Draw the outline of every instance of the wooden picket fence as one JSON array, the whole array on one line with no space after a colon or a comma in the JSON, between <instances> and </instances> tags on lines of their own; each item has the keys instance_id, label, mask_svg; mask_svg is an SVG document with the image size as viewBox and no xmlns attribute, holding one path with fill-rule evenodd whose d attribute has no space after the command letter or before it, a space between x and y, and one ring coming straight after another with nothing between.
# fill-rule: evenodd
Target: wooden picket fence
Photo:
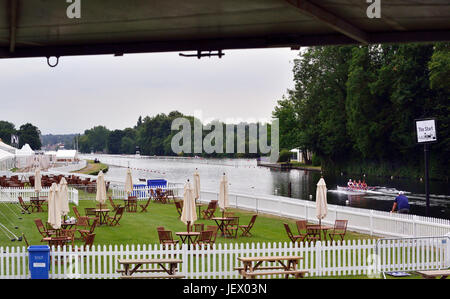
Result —
<instances>
[{"instance_id":1,"label":"wooden picket fence","mask_svg":"<svg viewBox=\"0 0 450 299\"><path fill-rule=\"evenodd\" d=\"M298 268L308 270L307 277L320 277L373 276L380 277L381 271L408 271L446 268L450 266L448 237L437 238L410 240L401 239L384 242L374 239L325 242L293 244L289 243L254 243L216 244L211 247L189 247L185 245L179 245L163 248L160 244L148 245L98 245L89 250L82 247L68 248L51 248L51 263L50 278L63 279L77 278L92 279L107 279L118 278L118 259L126 258L133 259L158 258L177 258L183 261L180 267L179 272L189 279L230 279L241 278L234 268L240 266L238 257L293 255L302 256ZM0 279L8 279L29 278L28 259L28 253L26 247L0 247ZM283 278L279 274L261 278ZM143 268L152 269L154 265L144 265Z\"/></svg>"}]
</instances>

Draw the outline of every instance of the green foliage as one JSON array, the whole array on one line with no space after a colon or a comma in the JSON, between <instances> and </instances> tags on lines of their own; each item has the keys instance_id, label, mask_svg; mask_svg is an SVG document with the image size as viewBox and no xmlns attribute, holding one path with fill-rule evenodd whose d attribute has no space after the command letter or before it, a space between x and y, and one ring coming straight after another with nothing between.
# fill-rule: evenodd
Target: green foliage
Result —
<instances>
[{"instance_id":1,"label":"green foliage","mask_svg":"<svg viewBox=\"0 0 450 299\"><path fill-rule=\"evenodd\" d=\"M16 133L15 125L12 123L5 121L0 121L0 138L4 143L9 144L10 144L11 139L11 135Z\"/></svg>"},{"instance_id":2,"label":"green foliage","mask_svg":"<svg viewBox=\"0 0 450 299\"><path fill-rule=\"evenodd\" d=\"M312 165L315 166L321 166L321 161L319 157L317 155L313 154L312 157Z\"/></svg>"},{"instance_id":3,"label":"green foliage","mask_svg":"<svg viewBox=\"0 0 450 299\"><path fill-rule=\"evenodd\" d=\"M19 130L18 132L19 140L19 147L21 147L27 143L28 143L33 150L39 150L41 147L40 132L38 128L30 123L25 123L27 124L22 125Z\"/></svg>"},{"instance_id":4,"label":"green foliage","mask_svg":"<svg viewBox=\"0 0 450 299\"><path fill-rule=\"evenodd\" d=\"M291 158L292 154L290 151L291 150L283 149L280 152L278 162L289 162Z\"/></svg>"},{"instance_id":5,"label":"green foliage","mask_svg":"<svg viewBox=\"0 0 450 299\"><path fill-rule=\"evenodd\" d=\"M398 173L414 175L421 172L423 150L416 142L414 119L432 117L437 119L438 143L432 145L431 167L430 176L436 178L448 177L450 140L449 115L450 58L449 43L434 44L414 44L330 47L316 47L306 49L296 61L293 69L295 86L279 103L272 114L280 119L280 143L286 148L299 147L303 152L310 151L315 154L314 160L320 160L325 170L354 171L370 174L387 173L391 175Z\"/></svg>"}]
</instances>

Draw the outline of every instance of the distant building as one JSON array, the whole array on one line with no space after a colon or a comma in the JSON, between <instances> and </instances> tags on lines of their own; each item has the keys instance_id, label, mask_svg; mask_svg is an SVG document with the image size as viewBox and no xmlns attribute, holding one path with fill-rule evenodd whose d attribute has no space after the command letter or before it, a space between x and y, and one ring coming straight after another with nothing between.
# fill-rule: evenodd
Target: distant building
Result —
<instances>
[{"instance_id":1,"label":"distant building","mask_svg":"<svg viewBox=\"0 0 450 299\"><path fill-rule=\"evenodd\" d=\"M78 154L79 153L75 150L69 150L59 149L56 153L56 162L72 162L79 161Z\"/></svg>"}]
</instances>

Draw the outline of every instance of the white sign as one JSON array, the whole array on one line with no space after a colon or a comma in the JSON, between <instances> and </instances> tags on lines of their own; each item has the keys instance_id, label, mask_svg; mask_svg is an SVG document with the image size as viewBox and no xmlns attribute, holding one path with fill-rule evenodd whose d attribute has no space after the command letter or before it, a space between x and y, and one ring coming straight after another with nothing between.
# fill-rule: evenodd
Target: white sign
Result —
<instances>
[{"instance_id":1,"label":"white sign","mask_svg":"<svg viewBox=\"0 0 450 299\"><path fill-rule=\"evenodd\" d=\"M416 122L417 138L417 142L420 143L429 142L433 142L437 140L436 135L436 130L435 121L434 119L430 119L428 120L417 120Z\"/></svg>"},{"instance_id":2,"label":"white sign","mask_svg":"<svg viewBox=\"0 0 450 299\"><path fill-rule=\"evenodd\" d=\"M44 268L46 267L46 263L33 263L33 267L36 268Z\"/></svg>"}]
</instances>

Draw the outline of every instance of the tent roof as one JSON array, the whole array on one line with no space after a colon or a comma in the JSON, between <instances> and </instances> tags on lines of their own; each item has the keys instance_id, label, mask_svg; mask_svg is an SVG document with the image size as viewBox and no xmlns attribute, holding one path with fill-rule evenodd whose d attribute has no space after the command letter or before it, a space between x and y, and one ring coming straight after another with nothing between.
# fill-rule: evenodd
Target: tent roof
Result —
<instances>
[{"instance_id":1,"label":"tent roof","mask_svg":"<svg viewBox=\"0 0 450 299\"><path fill-rule=\"evenodd\" d=\"M19 156L27 156L34 155L35 152L33 151L29 145L30 144L25 144L21 149L17 149L15 154Z\"/></svg>"},{"instance_id":2,"label":"tent roof","mask_svg":"<svg viewBox=\"0 0 450 299\"><path fill-rule=\"evenodd\" d=\"M14 158L14 155L8 152L1 149L0 150L0 161L10 158Z\"/></svg>"},{"instance_id":3,"label":"tent roof","mask_svg":"<svg viewBox=\"0 0 450 299\"><path fill-rule=\"evenodd\" d=\"M77 155L77 151L75 150L58 150L56 153L56 158L75 158Z\"/></svg>"},{"instance_id":4,"label":"tent roof","mask_svg":"<svg viewBox=\"0 0 450 299\"><path fill-rule=\"evenodd\" d=\"M9 152L13 154L15 153L17 149L5 143L0 139L0 148L1 150Z\"/></svg>"},{"instance_id":5,"label":"tent roof","mask_svg":"<svg viewBox=\"0 0 450 299\"><path fill-rule=\"evenodd\" d=\"M38 0L16 1L0 0L0 58L106 54L114 54L176 51L287 47L340 44L405 42L450 40L450 2L446 0L395 0L381 1L381 19L367 17L368 2L359 0L201 0L190 1L168 0L135 0L131 1L115 0L95 0L83 1L81 7L81 18L68 18L66 12L70 4L66 1Z\"/></svg>"}]
</instances>

